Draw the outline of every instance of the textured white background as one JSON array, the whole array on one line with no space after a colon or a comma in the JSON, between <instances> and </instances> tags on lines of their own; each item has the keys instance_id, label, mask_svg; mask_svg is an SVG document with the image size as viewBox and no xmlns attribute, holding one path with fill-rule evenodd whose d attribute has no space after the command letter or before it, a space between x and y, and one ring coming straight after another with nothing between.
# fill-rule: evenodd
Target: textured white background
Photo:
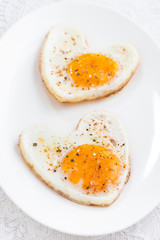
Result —
<instances>
[{"instance_id":1,"label":"textured white background","mask_svg":"<svg viewBox=\"0 0 160 240\"><path fill-rule=\"evenodd\" d=\"M33 220L19 209L6 195L0 187L0 240L90 240L94 239L109 240L151 240L160 239L160 205L155 209L145 218L138 223L125 230L118 233L112 234L105 237L98 237L94 238L88 237L78 237L60 233L50 229L38 223ZM123 12L128 15L145 28L160 42L160 0L99 0L102 2L111 7L119 10ZM37 8L46 4L54 2L61 0L0 0L0 36L2 36L9 27L15 22L23 16ZM92 0L98 2L100 1L96 0Z\"/></svg>"}]
</instances>

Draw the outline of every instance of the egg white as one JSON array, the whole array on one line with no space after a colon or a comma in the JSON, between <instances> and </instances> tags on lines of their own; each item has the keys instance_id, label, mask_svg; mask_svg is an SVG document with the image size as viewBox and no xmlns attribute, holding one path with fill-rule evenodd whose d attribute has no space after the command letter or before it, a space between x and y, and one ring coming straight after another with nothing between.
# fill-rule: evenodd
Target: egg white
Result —
<instances>
[{"instance_id":1,"label":"egg white","mask_svg":"<svg viewBox=\"0 0 160 240\"><path fill-rule=\"evenodd\" d=\"M123 43L118 43L108 46L103 49L95 49L89 48L85 39L81 32L73 26L69 24L60 24L53 27L47 35L44 42L42 46L41 52L39 60L39 67L42 78L46 86L50 93L54 96L61 102L77 102L85 100L89 100L111 95L112 94L115 93L124 87L130 79L134 73L136 69L139 62L139 58L137 50L133 46L129 44ZM102 54L112 59L119 64L119 70L115 78L110 81L102 86L92 87L88 88L84 88L80 86L76 87L72 78L67 72L68 65L76 58L81 55L87 53L95 53Z\"/></svg>"},{"instance_id":2,"label":"egg white","mask_svg":"<svg viewBox=\"0 0 160 240\"><path fill-rule=\"evenodd\" d=\"M43 125L35 125L24 130L20 136L19 145L23 158L30 168L47 184L56 191L67 198L79 203L87 205L104 206L109 205L116 200L123 188L129 177L130 169L130 162L128 140L124 128L116 117L112 114L103 110L102 112L92 112L81 119L77 127L77 129L70 134L66 135L60 134L58 131ZM109 149L120 159L122 167L125 163L125 167L119 177L119 185L109 185L107 193L101 192L94 194L90 194L86 195L86 192L81 188L71 183L68 179L65 180L61 170L61 168L57 168L56 172L54 172L55 167L60 163L61 163L65 155L75 147L85 144L93 144L107 147L109 142ZM47 156L48 152L50 157L48 160ZM44 149L46 149L50 149L45 152ZM107 139L103 137L107 135ZM34 146L36 142L37 146Z\"/></svg>"}]
</instances>

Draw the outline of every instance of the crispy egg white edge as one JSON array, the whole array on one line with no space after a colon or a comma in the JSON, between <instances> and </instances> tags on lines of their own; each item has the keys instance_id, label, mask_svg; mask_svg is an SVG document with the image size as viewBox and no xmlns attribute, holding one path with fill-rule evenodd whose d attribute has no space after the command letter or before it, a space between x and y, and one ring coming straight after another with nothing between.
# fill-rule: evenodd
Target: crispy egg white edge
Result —
<instances>
[{"instance_id":1,"label":"crispy egg white edge","mask_svg":"<svg viewBox=\"0 0 160 240\"><path fill-rule=\"evenodd\" d=\"M84 37L78 29L73 26L69 24L60 24L53 27L48 34L43 44L41 51L40 60L39 62L41 75L44 82L50 93L56 97L60 101L64 102L71 101L75 102L87 99L93 99L109 95L121 89L129 80L134 73L139 62L139 56L137 51L132 45L125 43L119 43L108 46L103 49L93 49L89 48L86 42ZM113 79L108 83L102 86L92 87L89 90L86 88L82 90L82 87L78 87L74 86L74 82L67 72L67 67L70 62L77 57L85 53L99 53L111 58L119 64L119 72L117 73L117 77ZM58 72L59 70L63 75L62 77ZM75 42L71 40L75 38ZM67 81L63 78L67 77ZM123 51L124 48L127 51ZM73 44L76 42L76 45Z\"/></svg>"},{"instance_id":2,"label":"crispy egg white edge","mask_svg":"<svg viewBox=\"0 0 160 240\"><path fill-rule=\"evenodd\" d=\"M128 179L130 171L130 165L129 150L127 138L124 128L114 115L105 111L100 112L94 112L85 116L86 117L82 118L78 126L77 130L68 135L63 136L57 131L51 128L47 127L43 125L35 125L28 128L21 133L19 143L20 149L24 159L31 169L46 183L52 188L59 193L68 198L79 203L89 205L105 206L109 205L116 200L123 188ZM59 170L55 173L48 171L48 166L45 162L45 155L40 155L38 147L33 147L33 142L36 142L38 137L42 137L46 139L46 141L55 141L59 142L62 147L66 144L66 139L69 147L70 143L76 142L76 146L84 144L93 144L91 138L85 130L88 125L89 121L93 118L97 120L99 119L103 119L104 123L110 131L110 133L114 139L120 143L125 143L122 152L119 154L123 155L123 160L126 165L126 168L121 177L119 187L111 188L108 193L100 193L96 195L87 195L80 191L75 187L67 180L62 179ZM54 161L55 167L58 161L63 159L57 155L56 159ZM65 156L66 152L65 150L62 154ZM83 132L84 136L79 137ZM113 147L113 153L114 151L114 145ZM101 145L100 143L97 145Z\"/></svg>"}]
</instances>

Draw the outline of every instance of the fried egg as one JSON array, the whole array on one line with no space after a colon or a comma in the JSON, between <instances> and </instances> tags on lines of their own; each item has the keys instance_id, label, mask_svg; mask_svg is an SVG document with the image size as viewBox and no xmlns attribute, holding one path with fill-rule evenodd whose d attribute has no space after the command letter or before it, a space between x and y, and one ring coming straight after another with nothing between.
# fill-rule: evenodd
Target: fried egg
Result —
<instances>
[{"instance_id":1,"label":"fried egg","mask_svg":"<svg viewBox=\"0 0 160 240\"><path fill-rule=\"evenodd\" d=\"M112 114L106 111L99 112L93 112L88 114L81 119L76 130L69 134L64 135L55 129L42 125L35 125L24 130L20 136L19 145L23 158L28 165L36 174L42 180L58 193L71 200L81 204L96 206L107 206L113 203L118 197L129 177L130 171L130 161L128 141L124 128L116 117Z\"/></svg>"},{"instance_id":2,"label":"fried egg","mask_svg":"<svg viewBox=\"0 0 160 240\"><path fill-rule=\"evenodd\" d=\"M41 49L39 60L39 67L42 78L48 90L55 98L61 102L77 102L85 100L89 100L111 95L112 94L117 92L125 86L135 72L139 61L139 57L136 49L131 45L123 43L117 43L102 49L94 49L89 47L82 33L77 29L75 27L68 24L60 24L53 27L47 35Z\"/></svg>"}]
</instances>

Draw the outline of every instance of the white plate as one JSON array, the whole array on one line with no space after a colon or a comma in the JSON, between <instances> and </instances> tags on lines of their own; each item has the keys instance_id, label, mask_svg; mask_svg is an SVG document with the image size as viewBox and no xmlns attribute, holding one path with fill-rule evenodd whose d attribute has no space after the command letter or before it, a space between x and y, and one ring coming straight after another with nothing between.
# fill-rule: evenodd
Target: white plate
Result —
<instances>
[{"instance_id":1,"label":"white plate","mask_svg":"<svg viewBox=\"0 0 160 240\"><path fill-rule=\"evenodd\" d=\"M160 50L152 38L140 27L125 16L117 12L97 4L72 2L66 3L59 2L42 8L27 16L10 29L1 41L0 46L1 85L0 90L0 109L1 113L0 126L0 144L1 148L0 155L0 184L9 197L26 213L38 221L54 229L64 232L81 235L102 235L121 230L138 221L151 211L160 202L160 161L159 157L160 151L160 70L159 62ZM131 177L117 201L109 207L102 208L98 207L89 207L76 204L58 195L38 179L34 175L24 163L18 150L17 144L20 132L29 125L36 123L43 123L69 131L73 130L81 117L88 112L97 109L105 109L114 113L120 118L127 130L130 144L132 166ZM134 45L139 52L141 62L134 76L124 89L112 97L75 104L62 104L49 95L40 77L37 61L40 48L45 35L51 26L61 22L67 22L74 23L85 35L90 45L100 47L117 42L128 42Z\"/></svg>"}]
</instances>

